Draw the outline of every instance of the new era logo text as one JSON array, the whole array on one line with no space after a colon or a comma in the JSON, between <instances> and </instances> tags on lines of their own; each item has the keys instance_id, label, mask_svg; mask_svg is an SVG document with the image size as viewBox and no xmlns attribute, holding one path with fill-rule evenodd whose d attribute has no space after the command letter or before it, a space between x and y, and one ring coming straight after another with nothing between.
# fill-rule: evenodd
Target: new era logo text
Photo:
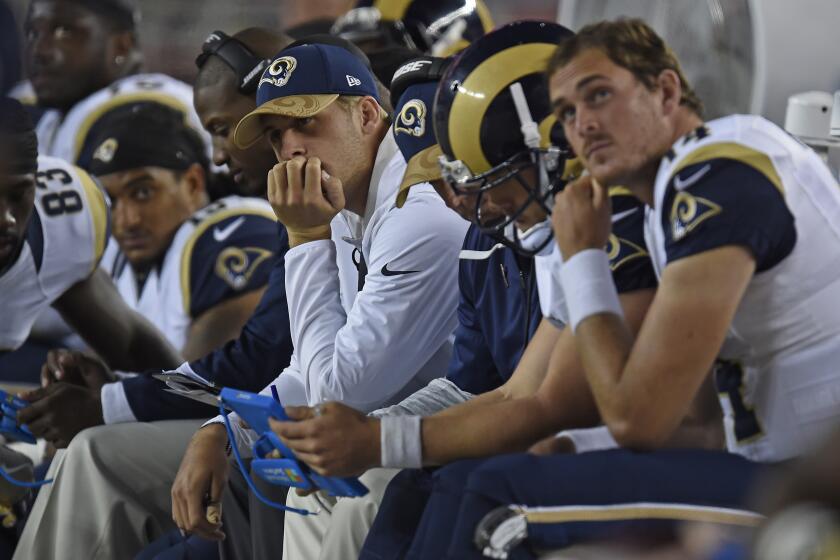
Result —
<instances>
[{"instance_id":1,"label":"new era logo text","mask_svg":"<svg viewBox=\"0 0 840 560\"><path fill-rule=\"evenodd\" d=\"M346 78L348 85L352 87L355 86L361 85L362 82L357 78L350 75L346 75Z\"/></svg>"}]
</instances>

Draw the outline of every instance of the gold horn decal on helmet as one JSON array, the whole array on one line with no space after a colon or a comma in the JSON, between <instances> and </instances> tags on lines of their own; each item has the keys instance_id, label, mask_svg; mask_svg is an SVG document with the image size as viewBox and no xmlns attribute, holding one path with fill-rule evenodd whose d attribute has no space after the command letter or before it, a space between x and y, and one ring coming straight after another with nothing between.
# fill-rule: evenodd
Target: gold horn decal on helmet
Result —
<instances>
[{"instance_id":1,"label":"gold horn decal on helmet","mask_svg":"<svg viewBox=\"0 0 840 560\"><path fill-rule=\"evenodd\" d=\"M418 137L422 137L425 132L425 127L427 111L425 103L419 99L411 99L404 105L395 121L394 128L396 134L403 133Z\"/></svg>"},{"instance_id":2,"label":"gold horn decal on helmet","mask_svg":"<svg viewBox=\"0 0 840 560\"><path fill-rule=\"evenodd\" d=\"M515 81L527 75L544 72L549 59L556 49L556 45L547 43L530 43L509 48L493 55L477 66L458 87L458 91L451 106L448 121L448 135L453 155L465 163L474 174L482 173L488 170L491 166L482 150L480 138L481 122L489 106L501 91ZM511 72L499 72L498 68L510 68L515 70Z\"/></svg>"}]
</instances>

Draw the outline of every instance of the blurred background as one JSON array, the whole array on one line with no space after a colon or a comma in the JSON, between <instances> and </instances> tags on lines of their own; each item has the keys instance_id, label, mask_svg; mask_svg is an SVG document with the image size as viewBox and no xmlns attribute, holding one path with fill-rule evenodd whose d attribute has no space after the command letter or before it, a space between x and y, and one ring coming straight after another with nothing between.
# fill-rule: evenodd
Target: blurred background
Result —
<instances>
[{"instance_id":1,"label":"blurred background","mask_svg":"<svg viewBox=\"0 0 840 560\"><path fill-rule=\"evenodd\" d=\"M318 18L336 18L355 6L355 0L135 0L142 13L140 32L148 70L165 72L189 81L194 74L193 61L205 37L215 28L231 33L250 26L274 27L284 29ZM526 18L555 20L557 13L556 0L487 0L487 4L497 23ZM6 0L12 8L18 21L22 23L29 0Z\"/></svg>"},{"instance_id":2,"label":"blurred background","mask_svg":"<svg viewBox=\"0 0 840 560\"><path fill-rule=\"evenodd\" d=\"M688 76L706 105L708 119L735 112L762 114L782 125L787 99L793 93L811 90L833 92L840 89L840 62L832 46L840 16L840 0L635 0L484 0L497 25L524 18L553 20L575 29L589 22L626 15L644 19L660 32L679 55ZM193 61L205 36L215 28L230 32L254 25L286 28L319 18L335 18L354 6L354 0L136 0L142 12L140 35L148 71L161 71L191 82L195 70ZM8 4L19 24L23 21L28 0L0 0Z\"/></svg>"}]
</instances>

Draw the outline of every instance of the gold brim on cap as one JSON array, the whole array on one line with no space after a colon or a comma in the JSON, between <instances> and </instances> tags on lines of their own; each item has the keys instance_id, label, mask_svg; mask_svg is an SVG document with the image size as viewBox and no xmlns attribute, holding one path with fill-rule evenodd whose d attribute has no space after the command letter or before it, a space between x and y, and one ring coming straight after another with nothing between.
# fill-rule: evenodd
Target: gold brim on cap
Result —
<instances>
[{"instance_id":1,"label":"gold brim on cap","mask_svg":"<svg viewBox=\"0 0 840 560\"><path fill-rule=\"evenodd\" d=\"M324 94L320 95L297 95L273 99L266 102L256 109L248 114L239 121L234 132L234 142L239 149L247 149L259 140L264 132L264 127L259 118L264 115L275 115L296 118L310 117L322 111L338 98L340 94Z\"/></svg>"},{"instance_id":2,"label":"gold brim on cap","mask_svg":"<svg viewBox=\"0 0 840 560\"><path fill-rule=\"evenodd\" d=\"M442 175L438 159L443 154L439 145L434 144L412 156L408 162L404 175L397 194L396 207L401 208L404 204L408 195L410 187L420 183L441 179Z\"/></svg>"}]
</instances>

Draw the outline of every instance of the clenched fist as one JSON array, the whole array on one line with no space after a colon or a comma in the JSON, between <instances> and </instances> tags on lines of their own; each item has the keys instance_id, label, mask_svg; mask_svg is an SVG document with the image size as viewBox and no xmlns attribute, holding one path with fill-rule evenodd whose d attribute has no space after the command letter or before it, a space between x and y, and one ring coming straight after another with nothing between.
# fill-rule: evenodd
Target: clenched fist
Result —
<instances>
[{"instance_id":1,"label":"clenched fist","mask_svg":"<svg viewBox=\"0 0 840 560\"><path fill-rule=\"evenodd\" d=\"M285 225L289 235L290 246L294 246L310 241L330 238L330 222L345 206L344 190L340 180L327 174L322 168L320 159L316 157L308 158L298 156L285 162L276 164L268 175L268 198L279 221Z\"/></svg>"},{"instance_id":2,"label":"clenched fist","mask_svg":"<svg viewBox=\"0 0 840 560\"><path fill-rule=\"evenodd\" d=\"M561 250L563 260L567 261L576 253L592 248L601 249L606 246L611 230L611 206L607 188L602 186L592 176L585 176L568 184L563 191L556 196L552 216L552 221L555 237Z\"/></svg>"}]
</instances>

